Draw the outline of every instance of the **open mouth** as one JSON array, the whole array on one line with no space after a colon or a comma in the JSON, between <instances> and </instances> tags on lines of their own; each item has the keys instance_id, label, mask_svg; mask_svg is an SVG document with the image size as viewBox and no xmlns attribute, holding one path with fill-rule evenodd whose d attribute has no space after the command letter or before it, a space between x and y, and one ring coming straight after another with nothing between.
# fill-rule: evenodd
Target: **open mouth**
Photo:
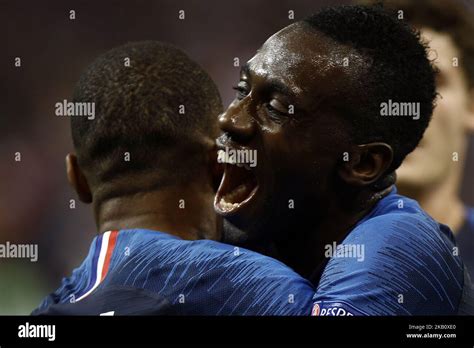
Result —
<instances>
[{"instance_id":1,"label":"open mouth","mask_svg":"<svg viewBox=\"0 0 474 348\"><path fill-rule=\"evenodd\" d=\"M217 212L223 215L231 215L249 203L255 195L259 186L253 168L252 168L245 164L236 164L226 163L222 180L215 197L214 206Z\"/></svg>"}]
</instances>

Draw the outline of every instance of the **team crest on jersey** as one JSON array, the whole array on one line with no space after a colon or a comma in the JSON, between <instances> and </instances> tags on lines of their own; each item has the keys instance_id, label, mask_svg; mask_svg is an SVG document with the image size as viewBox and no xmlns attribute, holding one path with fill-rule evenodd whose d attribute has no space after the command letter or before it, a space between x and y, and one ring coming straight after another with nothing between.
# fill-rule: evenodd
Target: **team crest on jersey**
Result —
<instances>
[{"instance_id":1,"label":"team crest on jersey","mask_svg":"<svg viewBox=\"0 0 474 348\"><path fill-rule=\"evenodd\" d=\"M320 314L320 308L319 303L315 303L312 309L312 311L311 315L314 316L319 316Z\"/></svg>"},{"instance_id":2,"label":"team crest on jersey","mask_svg":"<svg viewBox=\"0 0 474 348\"><path fill-rule=\"evenodd\" d=\"M364 315L361 311L357 310L350 304L343 301L316 301L313 306L311 314L313 316L345 316Z\"/></svg>"}]
</instances>

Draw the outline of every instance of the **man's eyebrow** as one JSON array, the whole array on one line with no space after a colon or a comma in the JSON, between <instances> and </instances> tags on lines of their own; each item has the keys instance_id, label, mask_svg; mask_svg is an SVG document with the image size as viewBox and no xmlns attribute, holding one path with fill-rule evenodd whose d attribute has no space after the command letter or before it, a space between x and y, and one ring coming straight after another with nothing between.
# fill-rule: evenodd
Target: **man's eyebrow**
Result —
<instances>
[{"instance_id":1,"label":"man's eyebrow","mask_svg":"<svg viewBox=\"0 0 474 348\"><path fill-rule=\"evenodd\" d=\"M265 89L266 89L273 92L278 92L282 94L290 96L294 96L294 93L287 85L276 79L271 79L265 82ZM250 67L248 63L244 64L241 69L240 75L246 75L249 79L251 75L251 72Z\"/></svg>"},{"instance_id":2,"label":"man's eyebrow","mask_svg":"<svg viewBox=\"0 0 474 348\"><path fill-rule=\"evenodd\" d=\"M266 83L267 85L268 90L278 92L285 95L290 96L294 96L294 92L285 84L281 82L278 80L273 79L271 80L270 80Z\"/></svg>"}]
</instances>

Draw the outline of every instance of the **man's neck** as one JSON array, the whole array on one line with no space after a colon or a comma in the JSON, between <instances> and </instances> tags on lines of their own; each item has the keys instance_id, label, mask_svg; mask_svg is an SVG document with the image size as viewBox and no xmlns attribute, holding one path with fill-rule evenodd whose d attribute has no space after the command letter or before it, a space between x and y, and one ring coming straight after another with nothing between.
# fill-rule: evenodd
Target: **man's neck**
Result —
<instances>
[{"instance_id":1,"label":"man's neck","mask_svg":"<svg viewBox=\"0 0 474 348\"><path fill-rule=\"evenodd\" d=\"M138 228L147 229L168 233L187 240L204 239L219 240L221 232L220 221L213 209L213 192L203 193L203 189L197 185L192 185L185 187L169 187L155 191L138 193L109 199L103 202L99 206L94 208L99 232L111 230L130 229Z\"/></svg>"},{"instance_id":2,"label":"man's neck","mask_svg":"<svg viewBox=\"0 0 474 348\"><path fill-rule=\"evenodd\" d=\"M319 218L315 218L314 215L299 220L300 222L299 226L292 226L290 234L284 234L290 236L290 240L285 241L276 245L278 253L278 258L283 262L291 267L302 276L309 279L316 273L322 271L328 259L325 255L326 245L340 244L347 235L361 219L371 211L377 203L381 199L390 193L392 186L383 191L353 200L355 202L353 210L347 210L341 209L340 205L336 202Z\"/></svg>"}]
</instances>

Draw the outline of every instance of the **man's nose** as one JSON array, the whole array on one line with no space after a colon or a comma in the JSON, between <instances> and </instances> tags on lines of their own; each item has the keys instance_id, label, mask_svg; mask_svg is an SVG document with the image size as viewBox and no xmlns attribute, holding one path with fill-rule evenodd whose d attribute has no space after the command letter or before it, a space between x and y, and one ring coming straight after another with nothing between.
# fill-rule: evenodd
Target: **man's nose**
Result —
<instances>
[{"instance_id":1,"label":"man's nose","mask_svg":"<svg viewBox=\"0 0 474 348\"><path fill-rule=\"evenodd\" d=\"M218 120L219 126L221 130L227 133L232 137L234 141L245 143L249 141L252 137L254 133L255 129L255 123L254 119L250 115L248 109L241 106L242 102L240 102L239 105L232 105L223 113L219 116Z\"/></svg>"}]
</instances>

